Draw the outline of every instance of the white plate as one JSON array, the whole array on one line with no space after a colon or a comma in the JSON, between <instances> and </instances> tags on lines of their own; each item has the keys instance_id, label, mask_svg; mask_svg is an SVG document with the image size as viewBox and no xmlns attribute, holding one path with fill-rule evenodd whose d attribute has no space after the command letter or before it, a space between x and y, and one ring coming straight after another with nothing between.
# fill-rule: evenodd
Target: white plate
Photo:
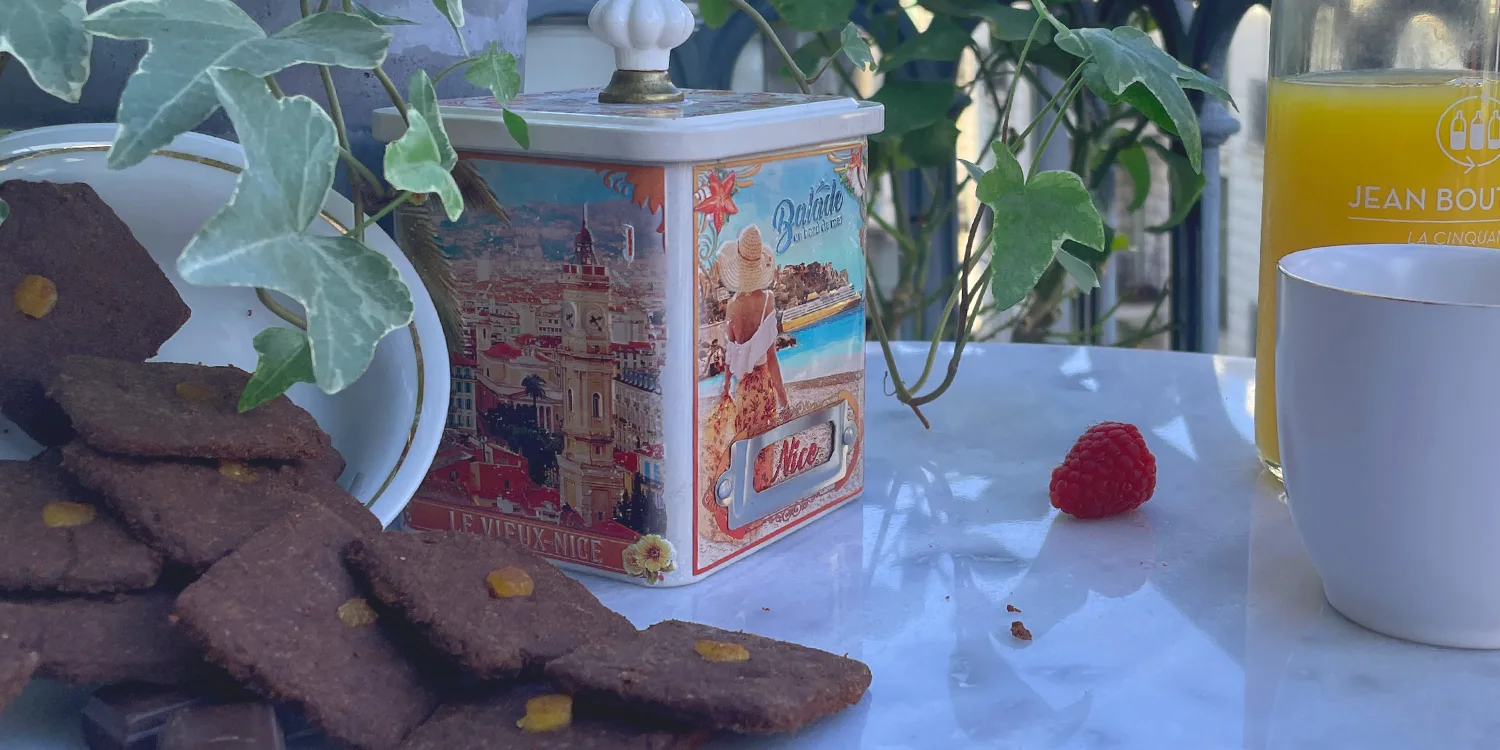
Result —
<instances>
[{"instance_id":1,"label":"white plate","mask_svg":"<svg viewBox=\"0 0 1500 750\"><path fill-rule=\"evenodd\" d=\"M187 324L160 349L158 360L232 365L253 371L256 361L251 338L265 327L282 323L258 302L251 289L191 286L179 278L175 259L197 229L229 198L244 160L240 145L200 134L182 134L169 146L135 167L117 171L106 168L106 151L115 134L114 124L82 124L33 129L0 137L0 182L16 179L89 183L122 219L161 266L193 313ZM287 394L316 418L348 462L341 483L387 525L396 519L422 481L435 454L446 419L450 375L441 327L432 302L404 254L378 227L370 227L365 242L390 258L410 287L415 305L414 323L391 334L380 345L369 369L353 386L331 397L309 384L296 385ZM40 448L0 418L0 459L25 459ZM331 192L315 232L334 234L334 223L348 227L354 218L350 202Z\"/></svg>"}]
</instances>

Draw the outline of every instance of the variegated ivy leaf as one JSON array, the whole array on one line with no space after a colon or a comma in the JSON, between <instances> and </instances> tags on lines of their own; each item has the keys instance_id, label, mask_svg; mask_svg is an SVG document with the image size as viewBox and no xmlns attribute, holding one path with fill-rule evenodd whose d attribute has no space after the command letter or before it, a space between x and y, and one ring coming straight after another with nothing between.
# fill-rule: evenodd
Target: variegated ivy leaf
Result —
<instances>
[{"instance_id":1,"label":"variegated ivy leaf","mask_svg":"<svg viewBox=\"0 0 1500 750\"><path fill-rule=\"evenodd\" d=\"M374 69L384 61L390 38L389 32L366 19L347 13L316 13L270 36L231 0L123 0L92 13L83 23L91 33L111 38L149 41L148 50L122 92L118 115L119 130L108 157L109 166L118 169L134 165L178 135L200 125L219 105L209 70L215 67L237 67L257 76L266 76L302 62L359 69Z\"/></svg>"},{"instance_id":2,"label":"variegated ivy leaf","mask_svg":"<svg viewBox=\"0 0 1500 750\"><path fill-rule=\"evenodd\" d=\"M507 108L502 110L502 117L509 135L524 149L530 149L529 132L529 124L519 115Z\"/></svg>"},{"instance_id":3,"label":"variegated ivy leaf","mask_svg":"<svg viewBox=\"0 0 1500 750\"><path fill-rule=\"evenodd\" d=\"M434 7L449 21L465 55L468 53L465 41L460 30L465 24L465 18L463 0L432 0Z\"/></svg>"},{"instance_id":4,"label":"variegated ivy leaf","mask_svg":"<svg viewBox=\"0 0 1500 750\"><path fill-rule=\"evenodd\" d=\"M302 96L275 99L261 78L237 69L215 68L208 74L245 150L246 166L229 201L195 235L178 260L178 273L189 283L211 286L261 287L283 292L305 307L313 370L320 389L333 394L353 383L366 369L379 342L387 333L410 322L414 310L410 291L389 259L351 237L305 234L305 230L319 215L334 178L338 147L335 129L329 116L312 100Z\"/></svg>"},{"instance_id":5,"label":"variegated ivy leaf","mask_svg":"<svg viewBox=\"0 0 1500 750\"><path fill-rule=\"evenodd\" d=\"M497 44L492 42L489 47L468 66L465 72L466 80L476 86L489 89L496 101L502 104L514 98L520 92L522 81L514 55L499 48Z\"/></svg>"},{"instance_id":6,"label":"variegated ivy leaf","mask_svg":"<svg viewBox=\"0 0 1500 750\"><path fill-rule=\"evenodd\" d=\"M1101 250L1105 242L1102 220L1086 188L1077 174L1063 171L1046 171L1027 177L1015 156L1002 143L994 144L996 165L979 180L975 195L992 209L994 246L992 260L994 301L997 309L1008 309L1023 300L1069 240L1095 250ZM1085 277L1075 277L1080 284L1090 288L1098 283L1090 268ZM1085 263L1072 264L1063 261L1064 269L1078 274Z\"/></svg>"},{"instance_id":7,"label":"variegated ivy leaf","mask_svg":"<svg viewBox=\"0 0 1500 750\"><path fill-rule=\"evenodd\" d=\"M415 25L415 22L402 18L377 12L358 2L352 2L351 6L354 13L380 26Z\"/></svg>"},{"instance_id":8,"label":"variegated ivy leaf","mask_svg":"<svg viewBox=\"0 0 1500 750\"><path fill-rule=\"evenodd\" d=\"M24 66L37 86L52 95L70 102L78 102L90 70L91 37L85 31L83 21L87 12L85 0L0 0L0 54L10 53Z\"/></svg>"},{"instance_id":9,"label":"variegated ivy leaf","mask_svg":"<svg viewBox=\"0 0 1500 750\"><path fill-rule=\"evenodd\" d=\"M456 221L462 213L463 203L461 192L450 172L457 163L457 156L444 130L432 83L425 72L419 69L411 78L408 94L407 129L401 137L386 146L384 168L387 180L398 189L420 194L437 193L451 222Z\"/></svg>"},{"instance_id":10,"label":"variegated ivy leaf","mask_svg":"<svg viewBox=\"0 0 1500 750\"><path fill-rule=\"evenodd\" d=\"M1073 56L1090 61L1084 71L1083 81L1095 94L1112 103L1127 103L1162 127L1177 135L1182 141L1193 169L1201 169L1201 135L1195 110L1183 88L1194 88L1226 101L1232 101L1228 92L1206 75L1182 64L1155 44L1147 34L1134 27L1069 29L1048 12L1041 0L1032 0L1033 6L1055 27L1055 44Z\"/></svg>"},{"instance_id":11,"label":"variegated ivy leaf","mask_svg":"<svg viewBox=\"0 0 1500 750\"><path fill-rule=\"evenodd\" d=\"M845 55L857 68L874 70L876 65L868 42L860 32L857 26L851 22L845 25L840 34L841 47Z\"/></svg>"},{"instance_id":12,"label":"variegated ivy leaf","mask_svg":"<svg viewBox=\"0 0 1500 750\"><path fill-rule=\"evenodd\" d=\"M312 351L309 339L303 331L285 327L270 327L255 336L252 343L258 355L258 364L238 403L238 411L246 412L284 393L293 385L304 382L311 383L316 382L312 360Z\"/></svg>"}]
</instances>

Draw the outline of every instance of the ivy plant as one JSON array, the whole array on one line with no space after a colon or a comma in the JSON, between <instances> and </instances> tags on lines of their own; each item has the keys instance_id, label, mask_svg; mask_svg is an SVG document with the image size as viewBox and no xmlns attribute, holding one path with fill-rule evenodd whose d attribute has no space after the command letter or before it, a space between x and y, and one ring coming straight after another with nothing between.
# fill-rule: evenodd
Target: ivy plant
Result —
<instances>
[{"instance_id":1,"label":"ivy plant","mask_svg":"<svg viewBox=\"0 0 1500 750\"><path fill-rule=\"evenodd\" d=\"M1077 9L1077 0L1032 0L1028 8L997 0L917 0L933 17L923 32L901 40L897 34L899 8L883 11L864 1L868 32L883 52L876 66L868 42L848 18L856 0L769 0L782 25L812 35L812 42L788 52L771 24L745 0L700 0L700 12L708 26L722 25L736 12L747 14L784 58L786 74L807 94L820 74L832 68L852 90L854 81L835 59L841 51L853 66L887 72L916 61L954 62L972 50L980 71L971 81L886 79L871 99L885 104L886 128L871 139L871 203L878 195L879 174L950 166L961 176L960 189L972 182L981 206L962 241L958 269L937 299L926 297L928 257L937 234L955 209L953 194L919 210L908 210L899 188L892 194L899 216L922 216L921 222L893 222L868 209L865 215L897 241L902 260L894 298L885 297L874 267L867 267L869 325L884 354L894 395L927 424L921 408L942 395L954 381L966 344L998 333L975 330L982 313L1023 308L1011 318L1015 340L1044 340L1065 296L1064 281L1071 277L1076 294L1097 287L1099 267L1124 244L1098 212L1099 190L1118 164L1134 181L1133 206L1139 208L1151 189L1148 153L1164 160L1171 172L1173 217L1153 231L1163 231L1184 219L1201 192L1201 134L1187 88L1228 102L1230 96L1213 80L1175 60L1135 24L1112 28L1070 27L1055 13ZM987 169L958 158L956 114L984 89L1001 115L985 146L994 161ZM899 372L888 335L903 318L919 315L936 301L943 305L923 367L913 380ZM1063 81L1028 123L1012 129L1011 115L1019 81L1040 82L1040 71ZM1069 170L1039 170L1039 160L1061 127L1074 145ZM945 337L953 344L943 376L936 377L937 357ZM1149 124L1180 143L1181 153L1146 132ZM1019 155L1034 136L1031 163L1023 166ZM975 43L975 28L988 30L988 45Z\"/></svg>"},{"instance_id":2,"label":"ivy plant","mask_svg":"<svg viewBox=\"0 0 1500 750\"><path fill-rule=\"evenodd\" d=\"M504 104L518 94L521 82L515 57L493 45L433 75L418 69L402 91L383 71L391 37L388 27L413 23L348 0L301 0L301 18L285 28L268 32L231 0L122 0L89 14L85 0L5 0L0 3L0 72L11 59L23 67L41 90L66 101L78 102L88 76L93 37L146 41L148 49L122 91L117 116L118 132L106 158L111 169L130 169L222 108L232 122L246 158L231 198L196 233L176 261L179 275L192 284L255 288L263 304L290 325L267 328L251 342L258 356L257 368L238 405L242 411L255 408L300 382L314 383L329 395L345 389L364 373L383 337L412 321L412 293L389 259L365 243L366 229L386 215L434 196L453 220L469 205L501 212L487 186L459 162L440 116L434 85L456 70ZM371 71L408 125L404 134L386 148L383 180L353 157L331 68ZM354 185L355 223L334 236L312 232L342 161ZM325 89L327 109L306 96L285 96L275 80L278 72L303 64L318 66ZM430 231L402 243L441 307L451 307L440 272L414 254L437 253ZM432 0L456 33L464 24L463 0ZM530 145L526 121L507 108L501 110L509 133L523 147ZM272 291L296 301L300 311L282 304ZM0 222L10 210L0 201Z\"/></svg>"}]
</instances>

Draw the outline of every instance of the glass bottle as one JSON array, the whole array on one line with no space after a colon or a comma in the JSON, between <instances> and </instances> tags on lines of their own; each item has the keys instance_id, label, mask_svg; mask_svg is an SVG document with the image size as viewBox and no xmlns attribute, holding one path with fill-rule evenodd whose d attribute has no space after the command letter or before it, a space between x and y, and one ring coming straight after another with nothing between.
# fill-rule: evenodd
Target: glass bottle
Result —
<instances>
[{"instance_id":1,"label":"glass bottle","mask_svg":"<svg viewBox=\"0 0 1500 750\"><path fill-rule=\"evenodd\" d=\"M1257 348L1256 441L1263 462L1280 477L1275 395L1276 263L1288 253L1317 246L1372 243L1417 243L1500 247L1500 108L1500 91L1496 85L1497 58L1500 54L1500 11L1493 0L1277 0L1273 8L1265 154Z\"/></svg>"}]
</instances>

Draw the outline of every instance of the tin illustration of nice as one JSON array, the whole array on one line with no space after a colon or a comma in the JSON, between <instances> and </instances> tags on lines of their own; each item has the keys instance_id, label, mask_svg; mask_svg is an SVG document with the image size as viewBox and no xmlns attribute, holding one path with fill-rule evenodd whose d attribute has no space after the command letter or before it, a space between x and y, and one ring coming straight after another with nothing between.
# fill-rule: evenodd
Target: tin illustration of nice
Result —
<instances>
[{"instance_id":1,"label":"tin illustration of nice","mask_svg":"<svg viewBox=\"0 0 1500 750\"><path fill-rule=\"evenodd\" d=\"M1277 262L1291 252L1325 245L1405 243L1500 247L1500 98L1491 31L1500 20L1500 8L1465 2L1441 2L1448 11L1441 35L1408 32L1426 27L1425 11L1378 4L1351 9L1331 0L1284 0L1272 10L1271 79L1268 86L1257 332L1255 411L1256 443L1264 463L1275 475L1280 473L1275 377L1277 303L1275 291Z\"/></svg>"},{"instance_id":2,"label":"tin illustration of nice","mask_svg":"<svg viewBox=\"0 0 1500 750\"><path fill-rule=\"evenodd\" d=\"M617 47L617 71L607 88L521 95L505 104L530 126L531 149L523 149L509 136L496 101L487 97L442 102L439 108L463 163L485 181L508 216L472 210L450 223L433 200L419 209L453 267L461 310L461 337L449 355L454 378L443 448L402 519L408 530L458 530L516 539L566 567L650 586L676 586L701 580L859 496L863 488L865 137L884 126L881 106L844 97L678 90L666 75L667 55L691 33L691 16L679 0L630 0L652 4L660 29L619 29L597 6L589 21L597 36ZM405 124L389 109L376 112L374 133L384 141L399 137Z\"/></svg>"}]
</instances>

